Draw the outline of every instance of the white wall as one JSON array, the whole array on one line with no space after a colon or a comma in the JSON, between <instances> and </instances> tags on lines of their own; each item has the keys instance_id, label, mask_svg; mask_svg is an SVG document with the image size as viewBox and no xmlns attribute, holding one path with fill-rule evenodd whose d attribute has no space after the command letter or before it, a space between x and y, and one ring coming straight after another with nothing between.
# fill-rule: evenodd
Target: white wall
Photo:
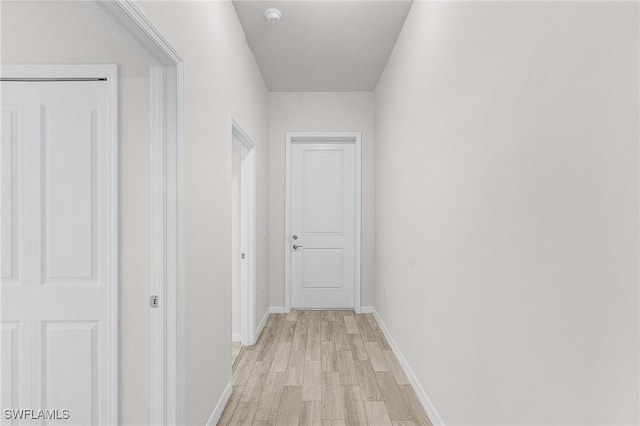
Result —
<instances>
[{"instance_id":1,"label":"white wall","mask_svg":"<svg viewBox=\"0 0 640 426\"><path fill-rule=\"evenodd\" d=\"M375 298L375 149L374 96L372 92L271 92L269 96L269 188L270 268L270 306L284 307L284 214L285 192L285 132L362 131L362 278L361 294L363 306L372 306Z\"/></svg>"},{"instance_id":2,"label":"white wall","mask_svg":"<svg viewBox=\"0 0 640 426\"><path fill-rule=\"evenodd\" d=\"M232 5L229 1L203 2L161 2L146 1L137 3L184 58L184 138L186 146L186 229L187 258L186 262L187 286L187 411L189 424L204 425L230 380L231 348L231 329L229 272L230 262L229 248L228 151L229 115L233 116L256 144L257 178L257 227L259 237L267 223L267 91ZM261 320L268 306L267 292L260 287L267 285L268 271L267 241L259 238L257 244L257 279L258 283L257 318Z\"/></svg>"},{"instance_id":3,"label":"white wall","mask_svg":"<svg viewBox=\"0 0 640 426\"><path fill-rule=\"evenodd\" d=\"M582 2L415 2L376 91L377 308L445 424L638 424L638 255L639 133L638 3Z\"/></svg>"},{"instance_id":4,"label":"white wall","mask_svg":"<svg viewBox=\"0 0 640 426\"><path fill-rule=\"evenodd\" d=\"M149 68L118 38L114 35L80 2L13 2L1 1L1 64L59 64L114 63L118 65L119 81L119 140L120 242L119 246L120 336L120 420L121 424L140 425L149 423L149 368L150 346L149 298L150 274L150 229L149 225L150 203Z\"/></svg>"}]
</instances>

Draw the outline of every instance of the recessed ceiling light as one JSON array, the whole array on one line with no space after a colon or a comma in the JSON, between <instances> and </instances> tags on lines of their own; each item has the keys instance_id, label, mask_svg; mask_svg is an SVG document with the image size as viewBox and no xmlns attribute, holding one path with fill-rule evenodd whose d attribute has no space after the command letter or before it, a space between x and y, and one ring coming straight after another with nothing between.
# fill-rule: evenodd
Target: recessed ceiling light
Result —
<instances>
[{"instance_id":1,"label":"recessed ceiling light","mask_svg":"<svg viewBox=\"0 0 640 426\"><path fill-rule=\"evenodd\" d=\"M272 8L265 10L265 14L264 12L265 17L269 23L274 25L278 23L280 21L282 14L278 9Z\"/></svg>"}]
</instances>

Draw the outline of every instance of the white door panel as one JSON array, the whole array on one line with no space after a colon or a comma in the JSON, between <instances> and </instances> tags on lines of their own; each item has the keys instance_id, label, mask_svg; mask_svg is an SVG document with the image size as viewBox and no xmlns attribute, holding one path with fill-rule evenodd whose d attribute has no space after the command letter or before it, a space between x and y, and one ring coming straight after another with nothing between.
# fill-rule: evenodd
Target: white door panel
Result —
<instances>
[{"instance_id":1,"label":"white door panel","mask_svg":"<svg viewBox=\"0 0 640 426\"><path fill-rule=\"evenodd\" d=\"M94 155L96 146L97 105L89 105L77 107L73 105L58 104L43 106L42 111L42 127L43 201L44 267L44 280L45 284L74 281L86 283L94 281L95 236L96 213L94 196L96 191Z\"/></svg>"},{"instance_id":2,"label":"white door panel","mask_svg":"<svg viewBox=\"0 0 640 426\"><path fill-rule=\"evenodd\" d=\"M19 112L16 106L10 107L2 108L0 144L2 144L0 148L0 168L1 174L0 179L1 201L1 226L0 230L2 237L1 245L2 255L0 272L3 285L17 284L19 269L18 263L20 256L19 252L18 189L18 179L13 176L18 170L18 157L19 141L18 124Z\"/></svg>"},{"instance_id":3,"label":"white door panel","mask_svg":"<svg viewBox=\"0 0 640 426\"><path fill-rule=\"evenodd\" d=\"M75 424L99 424L99 418L99 388L99 358L100 332L99 321L42 321L41 349L42 365L40 390L42 397L41 406L49 408L63 407L68 410L73 417L68 420L48 421L49 424L68 424L71 420Z\"/></svg>"},{"instance_id":4,"label":"white door panel","mask_svg":"<svg viewBox=\"0 0 640 426\"><path fill-rule=\"evenodd\" d=\"M26 108L27 101L20 91L6 87L3 82L0 130L0 175L2 179L2 190L0 202L2 251L0 254L2 258L0 276L0 320L1 375L0 379L2 392L0 398L3 408L31 407L31 397L32 359L31 354L32 330L30 318L24 313L31 311L31 293L30 282L34 274L30 269L32 218L29 208L31 199L28 189L32 160L25 142L35 132L24 123L32 112ZM1 424L19 425L31 423L14 419L8 420L2 415Z\"/></svg>"},{"instance_id":5,"label":"white door panel","mask_svg":"<svg viewBox=\"0 0 640 426\"><path fill-rule=\"evenodd\" d=\"M30 379L30 355L27 351L28 347L27 343L30 339L29 330L25 330L18 321L1 321L0 326L0 403L3 408L8 407L19 407L22 401L28 401L30 397L28 388L21 386L21 383ZM19 424L17 420L12 421L3 419L3 424L9 424L14 425Z\"/></svg>"},{"instance_id":6,"label":"white door panel","mask_svg":"<svg viewBox=\"0 0 640 426\"><path fill-rule=\"evenodd\" d=\"M2 195L1 354L2 409L69 410L70 419L24 420L14 424L54 424L77 425L105 424L110 415L108 398L116 373L110 367L116 331L109 313L116 279L110 269L109 250L117 243L109 214L114 203L109 157L110 143L109 133L110 111L107 82L2 82L2 150L1 155ZM2 424L13 424L2 415Z\"/></svg>"},{"instance_id":7,"label":"white door panel","mask_svg":"<svg viewBox=\"0 0 640 426\"><path fill-rule=\"evenodd\" d=\"M295 143L292 147L292 205L291 225L292 233L290 237L292 274L292 308L354 308L355 224L355 149L353 143ZM294 244L302 246L296 250L292 249ZM294 241L293 235L298 236Z\"/></svg>"},{"instance_id":8,"label":"white door panel","mask_svg":"<svg viewBox=\"0 0 640 426\"><path fill-rule=\"evenodd\" d=\"M342 234L344 229L344 199L345 195L344 180L344 153L342 149L323 150L299 144L294 151L302 151L301 165L302 181L303 185L301 189L302 207L301 218L302 232L306 234Z\"/></svg>"}]
</instances>

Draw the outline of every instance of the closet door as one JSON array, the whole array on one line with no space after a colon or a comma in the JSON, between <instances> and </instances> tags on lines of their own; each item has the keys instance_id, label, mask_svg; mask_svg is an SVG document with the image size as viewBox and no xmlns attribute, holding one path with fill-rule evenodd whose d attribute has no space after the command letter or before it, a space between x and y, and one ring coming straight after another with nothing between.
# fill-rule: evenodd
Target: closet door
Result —
<instances>
[{"instance_id":1,"label":"closet door","mask_svg":"<svg viewBox=\"0 0 640 426\"><path fill-rule=\"evenodd\" d=\"M52 82L2 81L1 160L1 308L1 403L3 409L33 409L33 413L16 411L12 417L23 417L22 422L9 419L4 411L1 420L8 424L54 424L77 425L106 424L111 415L112 393L117 383L117 374L112 365L116 343L115 308L114 292L117 280L112 250L118 239L113 218L115 199L113 148L108 85L106 81L60 81Z\"/></svg>"}]
</instances>

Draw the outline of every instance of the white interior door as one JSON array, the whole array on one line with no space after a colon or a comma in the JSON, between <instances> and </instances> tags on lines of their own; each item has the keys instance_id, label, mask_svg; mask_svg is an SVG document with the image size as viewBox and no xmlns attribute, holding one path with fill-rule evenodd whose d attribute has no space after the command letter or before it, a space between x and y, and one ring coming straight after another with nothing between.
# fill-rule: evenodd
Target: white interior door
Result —
<instances>
[{"instance_id":1,"label":"white interior door","mask_svg":"<svg viewBox=\"0 0 640 426\"><path fill-rule=\"evenodd\" d=\"M291 145L291 234L288 241L291 259L291 308L354 308L355 258L355 148L353 143L315 143L302 142Z\"/></svg>"},{"instance_id":2,"label":"white interior door","mask_svg":"<svg viewBox=\"0 0 640 426\"><path fill-rule=\"evenodd\" d=\"M104 81L78 82L3 82L1 117L1 215L2 265L0 291L1 301L1 399L3 424L45 424L88 425L114 423L112 391L117 384L117 372L113 365L116 336L114 300L116 280L114 250L117 240L114 214L115 194L113 158L114 150L110 126L112 118L108 84ZM8 420L4 409L34 409L32 413L15 414L24 421Z\"/></svg>"}]
</instances>

